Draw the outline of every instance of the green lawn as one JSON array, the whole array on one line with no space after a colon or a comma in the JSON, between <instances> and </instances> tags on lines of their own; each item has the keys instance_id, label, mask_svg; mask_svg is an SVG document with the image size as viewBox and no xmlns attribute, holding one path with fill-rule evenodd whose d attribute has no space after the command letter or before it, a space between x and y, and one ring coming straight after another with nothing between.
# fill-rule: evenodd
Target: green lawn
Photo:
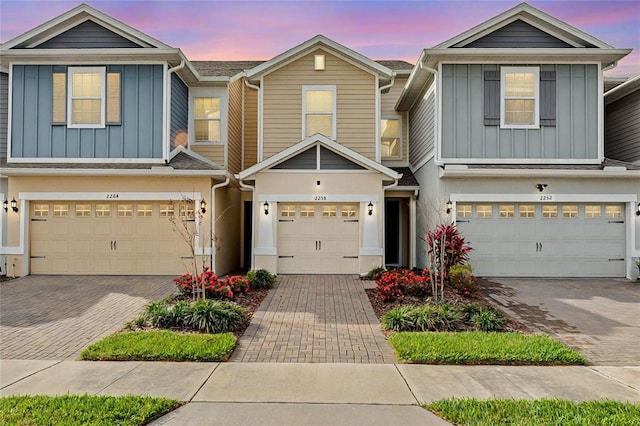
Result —
<instances>
[{"instance_id":1,"label":"green lawn","mask_svg":"<svg viewBox=\"0 0 640 426\"><path fill-rule=\"evenodd\" d=\"M109 336L87 347L80 355L83 360L139 361L222 361L226 360L236 345L236 338L232 333L214 334L202 334L198 333L184 334L165 330L155 331L124 332Z\"/></svg>"},{"instance_id":2,"label":"green lawn","mask_svg":"<svg viewBox=\"0 0 640 426\"><path fill-rule=\"evenodd\" d=\"M489 400L461 399L451 398L422 406L452 423L466 426L487 425L495 426L508 425L528 426L551 425L574 426L589 426L593 425L606 426L640 426L640 404L635 404L612 401L591 401L579 403L565 400L513 400L497 399Z\"/></svg>"},{"instance_id":3,"label":"green lawn","mask_svg":"<svg viewBox=\"0 0 640 426\"><path fill-rule=\"evenodd\" d=\"M490 333L472 331L468 332L401 332L392 334L388 339L402 362L436 364L469 364L502 365L561 365L574 364L582 365L587 362L582 355L545 335L526 335L515 333Z\"/></svg>"},{"instance_id":4,"label":"green lawn","mask_svg":"<svg viewBox=\"0 0 640 426\"><path fill-rule=\"evenodd\" d=\"M177 401L161 398L130 396L119 397L79 395L66 395L57 397L41 396L13 396L0 398L0 425L8 425L82 426L143 425L175 409L181 404Z\"/></svg>"}]
</instances>

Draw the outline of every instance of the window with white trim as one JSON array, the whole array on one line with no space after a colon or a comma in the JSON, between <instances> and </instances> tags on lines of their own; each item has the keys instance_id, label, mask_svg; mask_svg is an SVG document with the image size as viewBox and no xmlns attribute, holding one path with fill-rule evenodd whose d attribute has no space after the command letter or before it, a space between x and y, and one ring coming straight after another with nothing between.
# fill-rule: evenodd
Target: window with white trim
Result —
<instances>
[{"instance_id":1,"label":"window with white trim","mask_svg":"<svg viewBox=\"0 0 640 426\"><path fill-rule=\"evenodd\" d=\"M303 97L302 102L303 112L303 118L302 127L303 133L302 137L305 138L317 133L322 134L332 139L335 139L336 113L336 86L332 85L328 86L303 86Z\"/></svg>"},{"instance_id":2,"label":"window with white trim","mask_svg":"<svg viewBox=\"0 0 640 426\"><path fill-rule=\"evenodd\" d=\"M470 205L457 204L456 209L456 217L459 218L471 218L472 214L472 206Z\"/></svg>"},{"instance_id":3,"label":"window with white trim","mask_svg":"<svg viewBox=\"0 0 640 426\"><path fill-rule=\"evenodd\" d=\"M106 96L105 71L105 67L70 67L68 70L68 109L67 126L71 128L105 128L105 100Z\"/></svg>"},{"instance_id":4,"label":"window with white trim","mask_svg":"<svg viewBox=\"0 0 640 426\"><path fill-rule=\"evenodd\" d=\"M605 217L608 218L621 218L622 216L622 210L621 206L605 206Z\"/></svg>"},{"instance_id":5,"label":"window with white trim","mask_svg":"<svg viewBox=\"0 0 640 426\"><path fill-rule=\"evenodd\" d=\"M91 215L91 205L89 204L76 204L75 207L75 213L76 217L90 217Z\"/></svg>"},{"instance_id":6,"label":"window with white trim","mask_svg":"<svg viewBox=\"0 0 640 426\"><path fill-rule=\"evenodd\" d=\"M213 142L221 142L221 107L220 98L216 97L194 97L194 124L195 132L194 143Z\"/></svg>"},{"instance_id":7,"label":"window with white trim","mask_svg":"<svg viewBox=\"0 0 640 426\"><path fill-rule=\"evenodd\" d=\"M508 128L539 128L539 67L501 67L501 127Z\"/></svg>"},{"instance_id":8,"label":"window with white trim","mask_svg":"<svg viewBox=\"0 0 640 426\"><path fill-rule=\"evenodd\" d=\"M500 205L499 208L499 217L502 218L511 218L515 217L515 206L513 205Z\"/></svg>"},{"instance_id":9,"label":"window with white trim","mask_svg":"<svg viewBox=\"0 0 640 426\"><path fill-rule=\"evenodd\" d=\"M295 217L296 213L296 209L294 205L283 205L281 208L281 216L284 217Z\"/></svg>"},{"instance_id":10,"label":"window with white trim","mask_svg":"<svg viewBox=\"0 0 640 426\"><path fill-rule=\"evenodd\" d=\"M342 206L341 211L342 218L343 217L356 217L356 207L354 206Z\"/></svg>"},{"instance_id":11,"label":"window with white trim","mask_svg":"<svg viewBox=\"0 0 640 426\"><path fill-rule=\"evenodd\" d=\"M381 138L381 158L400 158L401 148L401 118L382 118L380 130Z\"/></svg>"}]
</instances>

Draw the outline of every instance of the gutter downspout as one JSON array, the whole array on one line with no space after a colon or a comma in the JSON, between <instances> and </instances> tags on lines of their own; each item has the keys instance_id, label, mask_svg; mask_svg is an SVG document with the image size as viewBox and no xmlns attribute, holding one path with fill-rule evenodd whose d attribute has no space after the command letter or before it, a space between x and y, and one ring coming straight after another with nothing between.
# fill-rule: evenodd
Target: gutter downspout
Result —
<instances>
[{"instance_id":1,"label":"gutter downspout","mask_svg":"<svg viewBox=\"0 0 640 426\"><path fill-rule=\"evenodd\" d=\"M217 251L215 241L216 205L215 197L216 189L229 185L230 180L227 176L225 181L218 184L213 185L211 189L211 202L210 206L211 214L211 270L216 274L215 263L215 259Z\"/></svg>"},{"instance_id":2,"label":"gutter downspout","mask_svg":"<svg viewBox=\"0 0 640 426\"><path fill-rule=\"evenodd\" d=\"M182 59L180 64L167 70L167 78L165 90L166 94L166 103L164 111L164 117L166 125L163 143L163 158L166 164L170 163L169 162L170 130L171 126L170 114L171 104L171 75L177 71L185 67L185 61Z\"/></svg>"},{"instance_id":3,"label":"gutter downspout","mask_svg":"<svg viewBox=\"0 0 640 426\"><path fill-rule=\"evenodd\" d=\"M255 207L256 204L255 193L255 187L244 183L242 179L238 179L239 186L243 189L253 192L252 203ZM252 245L250 253L253 253L254 237L256 227L255 220L255 212L253 212L252 217L252 232L251 239ZM248 269L254 270L254 264L253 255L251 255L250 264L250 268ZM244 267L247 263L247 259L244 259ZM248 232L245 228L243 232ZM245 239L243 237L243 242ZM237 174L236 177L237 179ZM244 254L244 249L243 252Z\"/></svg>"},{"instance_id":4,"label":"gutter downspout","mask_svg":"<svg viewBox=\"0 0 640 426\"><path fill-rule=\"evenodd\" d=\"M262 153L261 153L263 141L262 128L262 122L263 118L262 115L261 92L260 87L252 84L248 81L245 76L244 81L246 86L258 92L258 104L257 109L258 114L257 121L258 119L257 128L257 142L256 161L259 162L261 161Z\"/></svg>"}]
</instances>

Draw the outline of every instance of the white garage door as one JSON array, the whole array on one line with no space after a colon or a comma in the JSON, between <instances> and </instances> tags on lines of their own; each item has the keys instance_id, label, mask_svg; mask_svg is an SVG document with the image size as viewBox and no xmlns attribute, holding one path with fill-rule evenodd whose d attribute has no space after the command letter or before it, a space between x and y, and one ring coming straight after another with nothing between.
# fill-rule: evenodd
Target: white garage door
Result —
<instances>
[{"instance_id":1,"label":"white garage door","mask_svg":"<svg viewBox=\"0 0 640 426\"><path fill-rule=\"evenodd\" d=\"M192 204L185 203L178 206L161 202L126 202L114 203L85 201L77 202L54 201L50 202L31 202L30 242L31 274L157 275L177 275L186 271L185 266L190 260L188 246L173 229L168 217L174 214L184 218L193 213Z\"/></svg>"},{"instance_id":2,"label":"white garage door","mask_svg":"<svg viewBox=\"0 0 640 426\"><path fill-rule=\"evenodd\" d=\"M356 274L359 270L358 260L359 244L359 213L357 204L278 204L278 273L336 274Z\"/></svg>"},{"instance_id":3,"label":"white garage door","mask_svg":"<svg viewBox=\"0 0 640 426\"><path fill-rule=\"evenodd\" d=\"M475 273L480 276L625 277L625 238L624 205L570 203L566 204L500 203L467 204L459 203L456 207L457 226L473 249L470 256Z\"/></svg>"}]
</instances>

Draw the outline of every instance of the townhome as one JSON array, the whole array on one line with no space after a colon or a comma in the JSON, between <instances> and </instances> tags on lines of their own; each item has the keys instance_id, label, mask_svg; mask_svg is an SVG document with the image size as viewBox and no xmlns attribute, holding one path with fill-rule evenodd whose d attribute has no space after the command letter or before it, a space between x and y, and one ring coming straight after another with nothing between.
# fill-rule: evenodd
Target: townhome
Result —
<instances>
[{"instance_id":1,"label":"townhome","mask_svg":"<svg viewBox=\"0 0 640 426\"><path fill-rule=\"evenodd\" d=\"M631 277L636 273L631 258L640 256L640 218L636 215L640 193L640 169L636 164L607 158L606 153L615 151L614 142L604 138L603 71L612 67L631 50L615 48L524 3L422 53L396 106L398 110L408 112L410 127L409 161L416 178L420 182L419 229L423 230L436 224L454 222L473 247L471 261L478 276ZM427 266L421 257L419 266Z\"/></svg>"}]
</instances>

